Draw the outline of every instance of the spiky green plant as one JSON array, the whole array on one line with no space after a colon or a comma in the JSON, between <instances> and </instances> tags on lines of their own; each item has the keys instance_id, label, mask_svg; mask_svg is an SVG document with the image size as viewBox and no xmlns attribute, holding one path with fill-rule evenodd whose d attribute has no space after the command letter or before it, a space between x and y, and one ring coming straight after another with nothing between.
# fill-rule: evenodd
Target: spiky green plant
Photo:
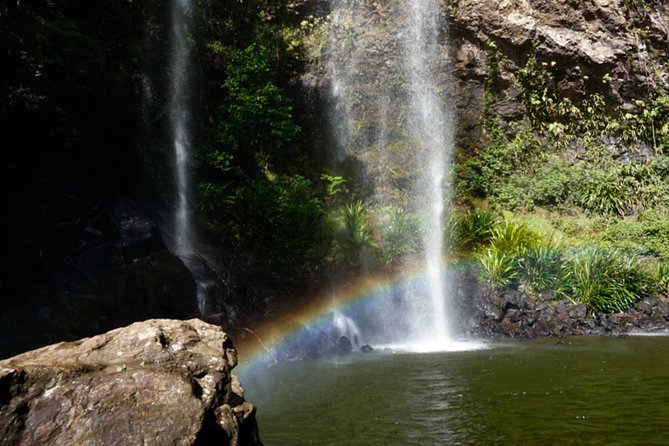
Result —
<instances>
[{"instance_id":1,"label":"spiky green plant","mask_svg":"<svg viewBox=\"0 0 669 446\"><path fill-rule=\"evenodd\" d=\"M583 303L591 313L603 312L608 313L619 312L626 309L643 296L650 292L650 279L640 266L638 258L627 255L617 250L607 251L592 249L577 254L571 259L570 264L572 273L571 296L573 300Z\"/></svg>"},{"instance_id":2,"label":"spiky green plant","mask_svg":"<svg viewBox=\"0 0 669 446\"><path fill-rule=\"evenodd\" d=\"M669 293L669 261L665 261L660 263L655 267L654 274L654 278L658 287L659 291L665 293Z\"/></svg>"},{"instance_id":3,"label":"spiky green plant","mask_svg":"<svg viewBox=\"0 0 669 446\"><path fill-rule=\"evenodd\" d=\"M518 271L520 276L520 280L526 288L535 291L552 291L559 296L567 294L571 277L571 271L564 267L564 261L562 252L559 248L548 245L543 245L527 250L518 261Z\"/></svg>"},{"instance_id":4,"label":"spiky green plant","mask_svg":"<svg viewBox=\"0 0 669 446\"><path fill-rule=\"evenodd\" d=\"M516 269L516 261L515 256L497 251L489 250L486 254L479 257L482 268L482 276L498 290L502 290L513 284L518 279L518 273Z\"/></svg>"},{"instance_id":5,"label":"spiky green plant","mask_svg":"<svg viewBox=\"0 0 669 446\"><path fill-rule=\"evenodd\" d=\"M491 233L490 244L492 250L504 253L512 253L519 254L538 245L539 241L539 236L524 223L508 221L492 228Z\"/></svg>"},{"instance_id":6,"label":"spiky green plant","mask_svg":"<svg viewBox=\"0 0 669 446\"><path fill-rule=\"evenodd\" d=\"M344 241L349 247L354 249L369 245L372 239L367 220L367 206L359 200L354 203L344 205L342 212L344 224Z\"/></svg>"},{"instance_id":7,"label":"spiky green plant","mask_svg":"<svg viewBox=\"0 0 669 446\"><path fill-rule=\"evenodd\" d=\"M455 228L449 228L456 230L454 238L458 242L460 247L464 249L476 249L489 243L491 236L491 231L496 222L495 216L490 212L476 208L469 211L455 221Z\"/></svg>"},{"instance_id":8,"label":"spiky green plant","mask_svg":"<svg viewBox=\"0 0 669 446\"><path fill-rule=\"evenodd\" d=\"M385 209L383 217L382 244L382 256L386 264L389 264L398 258L416 251L419 245L420 239L420 225L417 217L404 209L391 206Z\"/></svg>"},{"instance_id":9,"label":"spiky green plant","mask_svg":"<svg viewBox=\"0 0 669 446\"><path fill-rule=\"evenodd\" d=\"M466 242L459 224L457 218L449 217L443 224L443 242L445 249L449 252L456 252L466 248Z\"/></svg>"}]
</instances>

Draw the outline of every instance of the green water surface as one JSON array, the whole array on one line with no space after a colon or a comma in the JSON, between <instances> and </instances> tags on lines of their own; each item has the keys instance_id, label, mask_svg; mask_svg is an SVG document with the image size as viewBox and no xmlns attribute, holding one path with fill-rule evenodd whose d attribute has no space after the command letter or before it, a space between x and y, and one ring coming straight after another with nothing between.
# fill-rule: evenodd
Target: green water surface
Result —
<instances>
[{"instance_id":1,"label":"green water surface","mask_svg":"<svg viewBox=\"0 0 669 446\"><path fill-rule=\"evenodd\" d=\"M284 365L260 371L248 371L241 375L249 400L257 404L261 437L266 446L303 445L669 445L669 337L629 337L624 338L593 338L549 339L508 343L493 343L483 350L421 354L381 353Z\"/></svg>"}]
</instances>

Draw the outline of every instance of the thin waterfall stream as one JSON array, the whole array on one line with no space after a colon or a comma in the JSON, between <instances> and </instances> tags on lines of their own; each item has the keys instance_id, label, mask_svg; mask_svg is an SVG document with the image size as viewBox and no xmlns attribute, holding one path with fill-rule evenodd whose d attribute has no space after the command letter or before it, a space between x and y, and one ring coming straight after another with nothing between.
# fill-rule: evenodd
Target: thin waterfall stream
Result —
<instances>
[{"instance_id":1,"label":"thin waterfall stream","mask_svg":"<svg viewBox=\"0 0 669 446\"><path fill-rule=\"evenodd\" d=\"M187 39L190 22L191 9L190 0L172 0L170 4L172 25L171 32L169 110L170 135L175 161L175 170L177 193L177 202L174 214L174 250L178 256L188 256L193 252L192 223L190 207L190 180L189 176L190 148L191 144L189 130L190 119L189 96L189 68L190 51Z\"/></svg>"},{"instance_id":2,"label":"thin waterfall stream","mask_svg":"<svg viewBox=\"0 0 669 446\"><path fill-rule=\"evenodd\" d=\"M200 316L206 316L208 309L208 297L216 283L211 278L211 268L196 247L196 238L192 220L191 161L192 140L190 131L192 116L190 100L191 94L191 78L190 73L191 51L189 36L191 32L193 8L191 0L171 0L170 4L171 22L169 67L170 71L169 106L170 140L173 152L176 187L176 204L173 216L173 228L171 236L172 251L181 258L193 275L196 285L197 305Z\"/></svg>"}]
</instances>

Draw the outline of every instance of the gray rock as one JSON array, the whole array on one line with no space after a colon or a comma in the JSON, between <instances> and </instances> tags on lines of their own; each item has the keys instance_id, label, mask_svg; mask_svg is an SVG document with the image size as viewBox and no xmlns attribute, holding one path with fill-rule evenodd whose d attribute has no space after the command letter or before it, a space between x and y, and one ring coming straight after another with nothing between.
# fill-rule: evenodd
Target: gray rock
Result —
<instances>
[{"instance_id":1,"label":"gray rock","mask_svg":"<svg viewBox=\"0 0 669 446\"><path fill-rule=\"evenodd\" d=\"M0 445L195 445L259 445L254 406L244 401L243 390L230 370L238 363L236 351L228 335L219 328L198 320L180 321L162 319L136 323L101 335L74 342L57 344L22 354L0 362Z\"/></svg>"}]
</instances>

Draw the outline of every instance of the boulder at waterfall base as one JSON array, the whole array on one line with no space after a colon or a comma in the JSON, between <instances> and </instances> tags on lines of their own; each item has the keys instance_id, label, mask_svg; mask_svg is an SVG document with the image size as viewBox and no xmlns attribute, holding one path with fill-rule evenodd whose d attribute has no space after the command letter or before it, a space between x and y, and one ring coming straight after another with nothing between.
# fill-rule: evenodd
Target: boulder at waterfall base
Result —
<instances>
[{"instance_id":1,"label":"boulder at waterfall base","mask_svg":"<svg viewBox=\"0 0 669 446\"><path fill-rule=\"evenodd\" d=\"M0 362L0 445L235 445L260 445L255 419L255 407L244 400L241 384L230 372L237 362L237 353L228 335L219 328L196 319L185 321L155 319L135 324L76 342L61 343L25 353Z\"/></svg>"}]
</instances>

